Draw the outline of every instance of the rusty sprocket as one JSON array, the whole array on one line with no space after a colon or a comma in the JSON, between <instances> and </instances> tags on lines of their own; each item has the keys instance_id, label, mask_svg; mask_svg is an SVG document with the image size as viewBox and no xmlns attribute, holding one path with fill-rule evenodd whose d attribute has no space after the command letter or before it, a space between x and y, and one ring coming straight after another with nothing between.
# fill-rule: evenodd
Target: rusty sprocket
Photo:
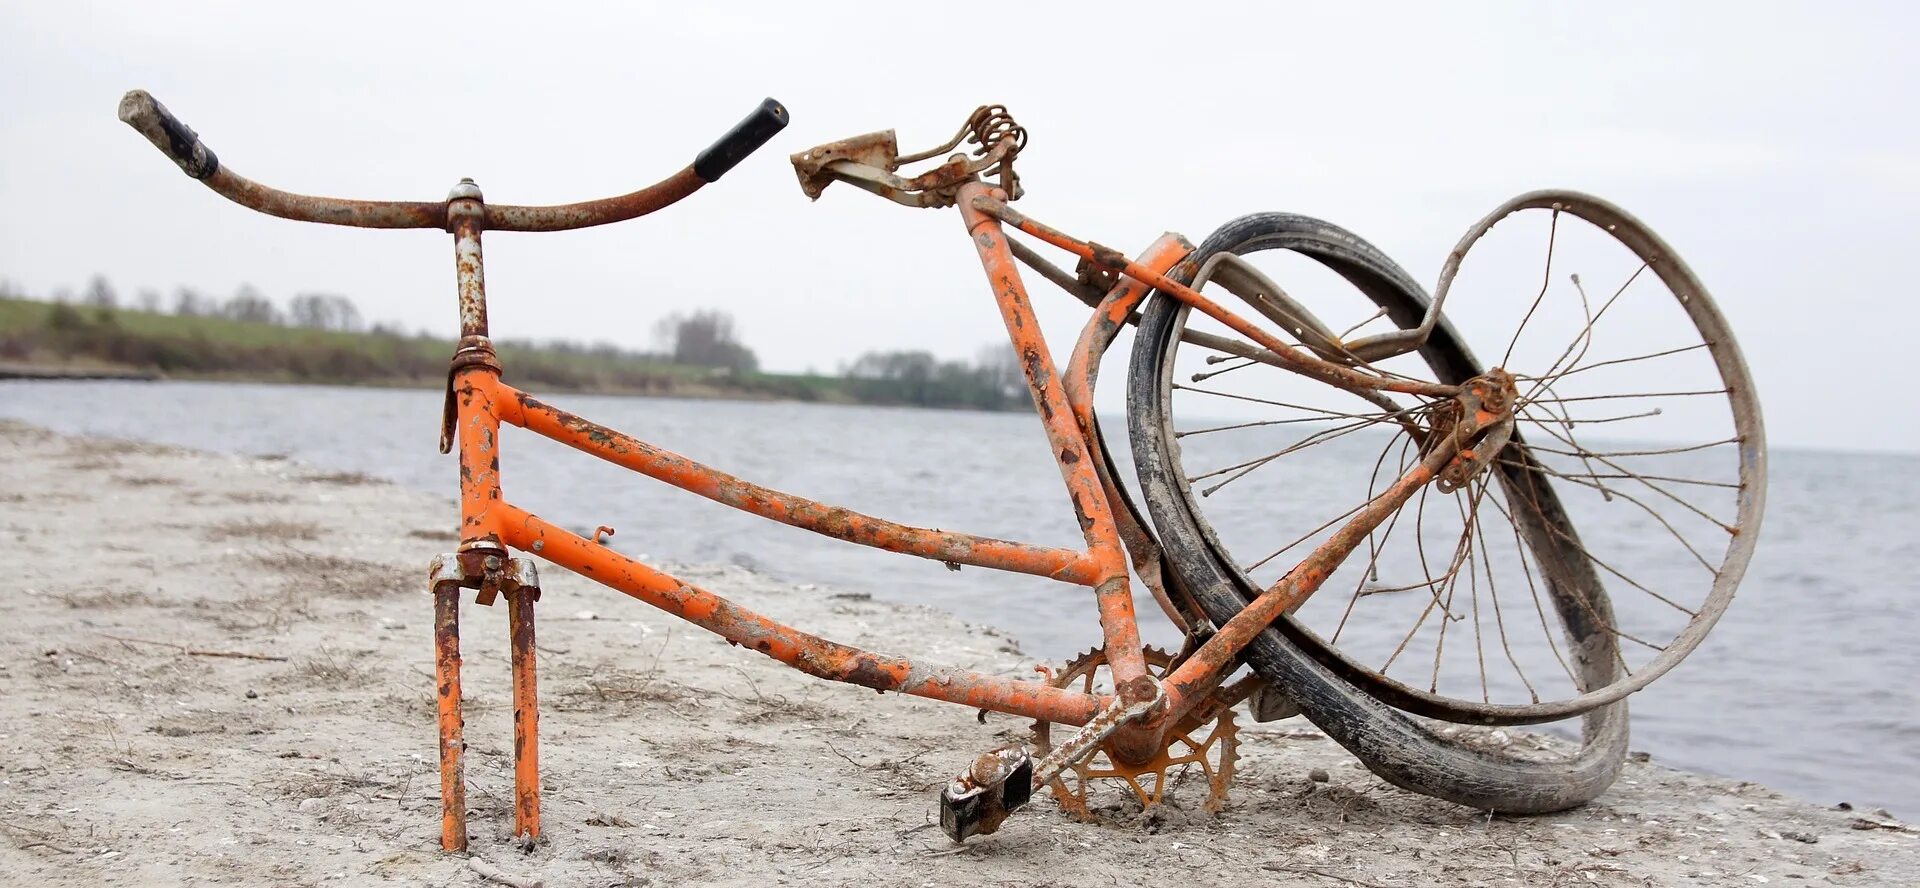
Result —
<instances>
[{"instance_id":1,"label":"rusty sprocket","mask_svg":"<svg viewBox=\"0 0 1920 888\"><path fill-rule=\"evenodd\" d=\"M1144 763L1130 764L1117 759L1104 748L1069 766L1049 783L1053 795L1067 814L1086 822L1098 822L1088 798L1094 780L1111 780L1125 785L1144 809L1163 803L1171 785L1196 765L1207 779L1208 795L1201 809L1215 815L1225 806L1237 756L1237 729L1230 706L1202 705L1199 711L1220 710L1216 716L1197 720L1189 716L1169 732L1166 748ZM1076 657L1056 672L1043 668L1052 686L1062 688L1074 687L1088 693L1111 688L1104 648L1096 648ZM1179 661L1166 651L1150 647L1143 649L1149 670L1157 679L1165 676ZM1051 751L1051 722L1035 720L1032 739L1040 757Z\"/></svg>"}]
</instances>

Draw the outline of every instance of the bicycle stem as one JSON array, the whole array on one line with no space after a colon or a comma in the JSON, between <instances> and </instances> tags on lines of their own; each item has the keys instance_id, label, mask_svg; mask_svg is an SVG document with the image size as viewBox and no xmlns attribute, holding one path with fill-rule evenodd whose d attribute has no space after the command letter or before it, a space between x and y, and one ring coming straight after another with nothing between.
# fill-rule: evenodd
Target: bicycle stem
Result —
<instances>
[{"instance_id":1,"label":"bicycle stem","mask_svg":"<svg viewBox=\"0 0 1920 888\"><path fill-rule=\"evenodd\" d=\"M1391 379L1361 372L1308 354L1285 343L1189 287L1132 260L1119 251L1090 241L1082 241L1030 218L995 196L981 195L971 200L971 208L1061 249L1074 254L1100 268L1145 282L1206 314L1273 353L1290 370L1339 388L1397 392L1433 398L1449 398L1459 393L1460 387L1416 380Z\"/></svg>"}]
</instances>

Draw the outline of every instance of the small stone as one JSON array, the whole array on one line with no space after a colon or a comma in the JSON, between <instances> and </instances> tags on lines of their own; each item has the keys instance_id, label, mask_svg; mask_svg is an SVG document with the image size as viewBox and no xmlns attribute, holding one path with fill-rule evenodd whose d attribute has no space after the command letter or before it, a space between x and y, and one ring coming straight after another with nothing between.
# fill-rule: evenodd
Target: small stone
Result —
<instances>
[{"instance_id":1,"label":"small stone","mask_svg":"<svg viewBox=\"0 0 1920 888\"><path fill-rule=\"evenodd\" d=\"M319 797L310 797L302 800L298 805L298 810L310 813L318 812L324 809L326 805L326 799Z\"/></svg>"},{"instance_id":2,"label":"small stone","mask_svg":"<svg viewBox=\"0 0 1920 888\"><path fill-rule=\"evenodd\" d=\"M255 690L250 689L245 692L245 699L258 699L259 695Z\"/></svg>"},{"instance_id":3,"label":"small stone","mask_svg":"<svg viewBox=\"0 0 1920 888\"><path fill-rule=\"evenodd\" d=\"M1308 773L1308 779L1313 782L1318 783L1328 783L1330 780L1330 775L1325 769L1319 768L1313 768Z\"/></svg>"},{"instance_id":4,"label":"small stone","mask_svg":"<svg viewBox=\"0 0 1920 888\"><path fill-rule=\"evenodd\" d=\"M1817 836L1806 832L1787 830L1782 830L1779 835L1783 839L1809 844L1816 844L1819 840Z\"/></svg>"}]
</instances>

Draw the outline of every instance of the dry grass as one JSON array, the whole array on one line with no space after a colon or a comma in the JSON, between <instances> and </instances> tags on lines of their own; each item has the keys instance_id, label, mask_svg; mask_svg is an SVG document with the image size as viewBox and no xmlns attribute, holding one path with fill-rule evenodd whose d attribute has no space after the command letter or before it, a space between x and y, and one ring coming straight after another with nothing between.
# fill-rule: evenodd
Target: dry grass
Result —
<instances>
[{"instance_id":1,"label":"dry grass","mask_svg":"<svg viewBox=\"0 0 1920 888\"><path fill-rule=\"evenodd\" d=\"M352 658L336 655L332 650L322 646L319 656L302 660L296 668L298 675L309 679L322 686L337 688L358 684L371 675L372 670Z\"/></svg>"},{"instance_id":2,"label":"dry grass","mask_svg":"<svg viewBox=\"0 0 1920 888\"><path fill-rule=\"evenodd\" d=\"M358 471L346 471L340 472L326 473L302 476L301 480L308 482L344 486L356 486L387 483L383 480Z\"/></svg>"},{"instance_id":3,"label":"dry grass","mask_svg":"<svg viewBox=\"0 0 1920 888\"><path fill-rule=\"evenodd\" d=\"M653 672L641 672L617 669L595 669L578 684L565 687L558 692L557 708L563 711L595 711L609 709L639 708L648 704L677 704L697 702L699 693L679 683L662 677Z\"/></svg>"},{"instance_id":4,"label":"dry grass","mask_svg":"<svg viewBox=\"0 0 1920 888\"><path fill-rule=\"evenodd\" d=\"M415 570L344 556L327 556L301 551L288 546L273 551L254 555L253 560L259 565L287 578L289 592L303 595L355 599L374 598L423 588L425 569Z\"/></svg>"},{"instance_id":5,"label":"dry grass","mask_svg":"<svg viewBox=\"0 0 1920 888\"><path fill-rule=\"evenodd\" d=\"M150 606L156 603L149 594L141 590L121 588L88 593L53 593L48 596L61 601L69 608L91 610L115 610L138 606Z\"/></svg>"},{"instance_id":6,"label":"dry grass","mask_svg":"<svg viewBox=\"0 0 1920 888\"><path fill-rule=\"evenodd\" d=\"M182 482L178 479L154 475L124 475L117 476L112 480L117 484L128 487L177 486Z\"/></svg>"},{"instance_id":7,"label":"dry grass","mask_svg":"<svg viewBox=\"0 0 1920 888\"><path fill-rule=\"evenodd\" d=\"M322 528L316 523L303 521L243 519L209 527L205 533L205 538L214 542L242 539L254 541L271 542L313 541L320 538Z\"/></svg>"}]
</instances>

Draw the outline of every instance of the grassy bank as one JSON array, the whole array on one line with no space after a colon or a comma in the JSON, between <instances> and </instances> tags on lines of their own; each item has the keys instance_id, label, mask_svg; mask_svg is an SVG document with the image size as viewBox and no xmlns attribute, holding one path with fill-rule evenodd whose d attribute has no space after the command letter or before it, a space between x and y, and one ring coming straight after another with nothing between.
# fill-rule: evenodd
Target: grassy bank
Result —
<instances>
[{"instance_id":1,"label":"grassy bank","mask_svg":"<svg viewBox=\"0 0 1920 888\"><path fill-rule=\"evenodd\" d=\"M48 367L145 371L175 379L421 387L443 386L453 340L422 335L412 336L383 331L349 332L243 321L224 317L176 315L126 309L75 306L0 297L0 362ZM1021 406L1012 400L943 402L925 388L891 380L734 371L676 364L666 358L609 348L506 340L495 342L509 382L533 390L687 397L717 397L1003 409Z\"/></svg>"}]
</instances>

